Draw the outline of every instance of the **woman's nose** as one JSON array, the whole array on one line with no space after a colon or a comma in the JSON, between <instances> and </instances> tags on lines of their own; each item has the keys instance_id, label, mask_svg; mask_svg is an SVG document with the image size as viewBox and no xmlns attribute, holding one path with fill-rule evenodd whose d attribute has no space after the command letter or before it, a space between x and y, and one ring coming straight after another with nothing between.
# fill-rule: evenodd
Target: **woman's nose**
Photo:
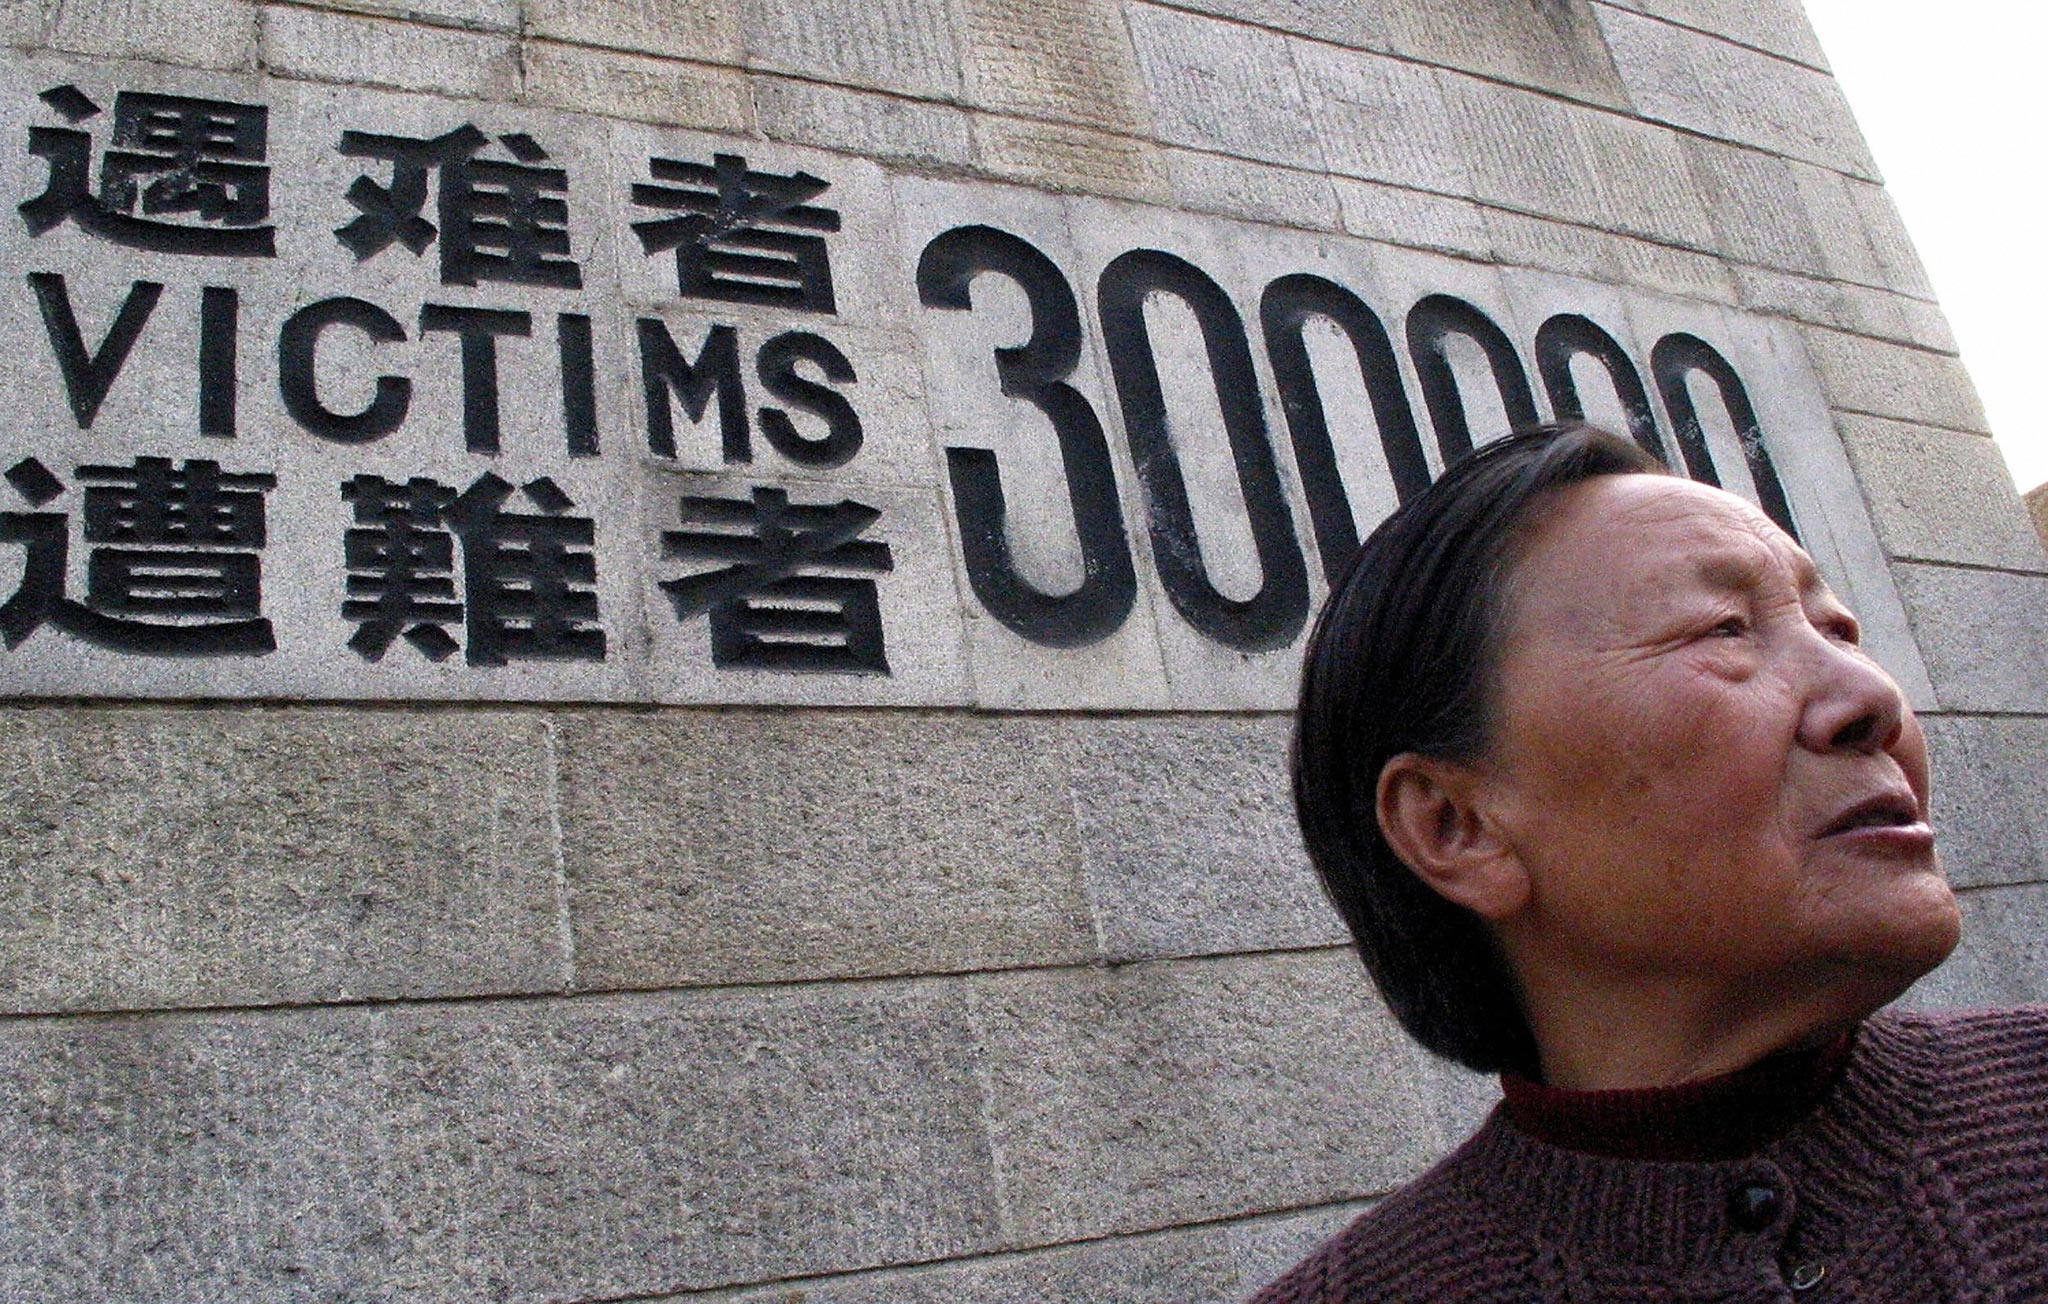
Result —
<instances>
[{"instance_id":1,"label":"woman's nose","mask_svg":"<svg viewBox=\"0 0 2048 1304\"><path fill-rule=\"evenodd\" d=\"M1882 668L1858 650L1816 631L1816 641L1821 647L1800 728L1800 743L1810 750L1876 752L1888 749L1901 734L1907 709L1899 686Z\"/></svg>"}]
</instances>

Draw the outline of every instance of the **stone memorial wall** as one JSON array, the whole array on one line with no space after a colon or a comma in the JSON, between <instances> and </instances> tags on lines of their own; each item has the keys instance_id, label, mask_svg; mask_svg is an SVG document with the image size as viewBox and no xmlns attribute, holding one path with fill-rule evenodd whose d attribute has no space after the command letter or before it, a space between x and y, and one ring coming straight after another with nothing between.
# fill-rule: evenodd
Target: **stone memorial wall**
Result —
<instances>
[{"instance_id":1,"label":"stone memorial wall","mask_svg":"<svg viewBox=\"0 0 2048 1304\"><path fill-rule=\"evenodd\" d=\"M1907 999L1932 1005L2048 998L2048 561L2006 476L1909 243L1795 0L1057 0L718 0L678 5L548 0L28 0L0 6L0 242L7 421L0 438L0 1298L42 1301L939 1301L1190 1304L1235 1300L1464 1135L1491 1088L1412 1049L1379 1008L1302 856L1284 793L1286 715L1307 622L1355 541L1457 454L1521 421L1585 415L1754 500L1803 541L1929 723L1942 844L1969 921L1965 950Z\"/></svg>"}]
</instances>

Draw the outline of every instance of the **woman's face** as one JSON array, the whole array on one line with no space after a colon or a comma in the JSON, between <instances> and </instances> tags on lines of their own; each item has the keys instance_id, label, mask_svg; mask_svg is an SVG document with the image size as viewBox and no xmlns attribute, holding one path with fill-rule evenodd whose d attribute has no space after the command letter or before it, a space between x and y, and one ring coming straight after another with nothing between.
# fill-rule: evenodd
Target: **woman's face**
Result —
<instances>
[{"instance_id":1,"label":"woman's face","mask_svg":"<svg viewBox=\"0 0 2048 1304\"><path fill-rule=\"evenodd\" d=\"M1590 981L1716 982L1762 1001L1866 984L1878 1004L1944 958L1956 941L1959 918L1927 825L1928 769L1924 736L1892 679L1857 646L1857 622L1822 582L1804 551L1756 509L1732 495L1669 476L1632 475L1597 479L1566 489L1536 530L1510 581L1494 697L1493 744L1478 766L1495 812L1530 875L1527 929L1567 973Z\"/></svg>"}]
</instances>

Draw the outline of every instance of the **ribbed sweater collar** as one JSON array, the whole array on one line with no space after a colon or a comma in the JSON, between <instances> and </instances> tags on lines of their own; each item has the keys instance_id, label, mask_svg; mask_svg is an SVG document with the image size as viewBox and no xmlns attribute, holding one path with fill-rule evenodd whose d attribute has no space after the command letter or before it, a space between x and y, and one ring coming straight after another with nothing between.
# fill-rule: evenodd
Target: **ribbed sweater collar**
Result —
<instances>
[{"instance_id":1,"label":"ribbed sweater collar","mask_svg":"<svg viewBox=\"0 0 2048 1304\"><path fill-rule=\"evenodd\" d=\"M1853 1032L1823 1045L1780 1052L1732 1073L1672 1086L1605 1090L1574 1090L1552 1087L1510 1075L1502 1077L1504 1106L1508 1119L1523 1132L1548 1144L1592 1155L1621 1159L1694 1162L1729 1161L1749 1156L1811 1115L1839 1079L1855 1042Z\"/></svg>"},{"instance_id":2,"label":"ribbed sweater collar","mask_svg":"<svg viewBox=\"0 0 2048 1304\"><path fill-rule=\"evenodd\" d=\"M1805 1117L1747 1158L1701 1163L1609 1158L1540 1141L1509 1119L1505 1102L1434 1177L1463 1191L1454 1198L1488 1211L1501 1228L1539 1236L1604 1261L1660 1265L1659 1271L1689 1271L1727 1254L1773 1243L1795 1203L1788 1200L1779 1224L1764 1237L1727 1237L1727 1201L1730 1190L1751 1180L1797 1185L1807 1173L1828 1173L1828 1186L1878 1200L1909 1160L1908 1149L1924 1111L1926 1086L1942 1069L1919 1019L1887 1013L1864 1023L1835 1085Z\"/></svg>"}]
</instances>

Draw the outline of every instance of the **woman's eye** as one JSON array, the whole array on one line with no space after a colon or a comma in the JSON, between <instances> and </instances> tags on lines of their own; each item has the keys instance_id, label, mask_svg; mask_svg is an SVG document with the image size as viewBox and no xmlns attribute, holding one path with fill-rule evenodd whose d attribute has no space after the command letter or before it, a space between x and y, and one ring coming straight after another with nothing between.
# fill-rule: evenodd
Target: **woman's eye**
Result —
<instances>
[{"instance_id":1,"label":"woman's eye","mask_svg":"<svg viewBox=\"0 0 2048 1304\"><path fill-rule=\"evenodd\" d=\"M1719 638L1736 638L1747 634L1749 627L1747 620L1741 617L1731 616L1714 625L1710 631L1711 636Z\"/></svg>"}]
</instances>

